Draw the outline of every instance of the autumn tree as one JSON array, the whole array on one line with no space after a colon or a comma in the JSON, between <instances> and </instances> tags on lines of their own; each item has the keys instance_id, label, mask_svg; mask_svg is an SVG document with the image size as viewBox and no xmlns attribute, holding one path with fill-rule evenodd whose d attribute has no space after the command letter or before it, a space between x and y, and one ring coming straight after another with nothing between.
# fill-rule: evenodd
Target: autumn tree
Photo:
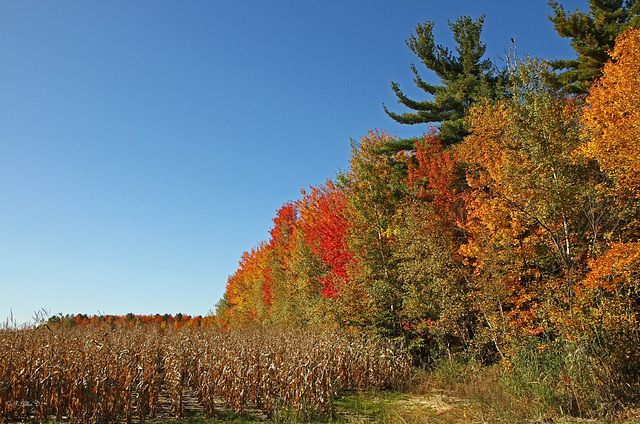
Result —
<instances>
[{"instance_id":1,"label":"autumn tree","mask_svg":"<svg viewBox=\"0 0 640 424\"><path fill-rule=\"evenodd\" d=\"M218 304L217 313L224 321L233 325L250 325L263 323L269 316L270 289L269 282L264 278L268 270L267 260L270 254L270 246L264 242L248 252L244 252L240 261L238 270L228 279L224 299Z\"/></svg>"},{"instance_id":2,"label":"autumn tree","mask_svg":"<svg viewBox=\"0 0 640 424\"><path fill-rule=\"evenodd\" d=\"M593 249L604 230L600 228L607 220L598 219L606 212L606 204L597 201L590 187L600 178L596 168L577 153L581 143L579 128L579 106L553 85L553 77L542 62L525 62L512 77L510 99L476 105L468 118L473 132L460 147L460 155L468 166L467 181L471 190L467 205L468 218L465 227L470 240L460 249L473 269L473 281L476 291L477 307L485 324L484 333L501 355L510 344L514 335L524 336L548 329L539 326L543 309L566 310L569 300L574 294L574 286L584 271L586 259L594 255Z\"/></svg>"},{"instance_id":3,"label":"autumn tree","mask_svg":"<svg viewBox=\"0 0 640 424\"><path fill-rule=\"evenodd\" d=\"M237 271L228 279L225 297L218 307L217 313L226 321L241 325L278 323L285 321L292 324L297 324L302 320L300 311L296 307L298 299L293 296L299 293L294 289L295 283L292 279L291 262L296 244L296 227L299 219L297 206L292 202L288 202L279 208L273 220L274 226L269 232L270 238L243 255Z\"/></svg>"},{"instance_id":4,"label":"autumn tree","mask_svg":"<svg viewBox=\"0 0 640 424\"><path fill-rule=\"evenodd\" d=\"M622 409L631 402L637 402L640 397L640 352L637 348L640 344L640 243L612 243L606 253L591 263L591 270L578 287L578 294L575 300L573 327L567 330L571 337L586 346L592 365L597 394L604 394L605 402Z\"/></svg>"},{"instance_id":5,"label":"autumn tree","mask_svg":"<svg viewBox=\"0 0 640 424\"><path fill-rule=\"evenodd\" d=\"M483 97L496 97L501 91L501 79L495 72L495 68L489 59L483 59L487 47L480 40L484 20L484 16L474 20L467 15L449 23L456 43L455 53L443 46L435 43L433 32L434 24L429 21L417 25L415 32L406 42L407 46L420 60L427 69L434 72L441 81L440 85L429 83L423 79L415 65L411 64L415 84L432 99L426 100L413 100L407 97L396 82L392 82L391 86L400 104L412 110L412 112L396 113L391 111L384 106L385 112L394 120L402 124L440 123L440 135L444 146L461 141L464 136L468 134L468 129L464 122L465 111L474 103Z\"/></svg>"},{"instance_id":6,"label":"autumn tree","mask_svg":"<svg viewBox=\"0 0 640 424\"><path fill-rule=\"evenodd\" d=\"M619 37L611 56L611 60L605 65L602 77L594 84L587 99L588 106L585 110L583 121L589 129L586 153L591 157L597 160L603 170L611 175L618 183L620 188L640 197L640 130L638 124L640 120L640 30L631 30Z\"/></svg>"},{"instance_id":7,"label":"autumn tree","mask_svg":"<svg viewBox=\"0 0 640 424\"><path fill-rule=\"evenodd\" d=\"M464 196L464 174L460 172L459 163L452 149L444 149L437 133L434 129L416 144L416 150L406 157L408 168L406 182L409 192L394 215L392 231L395 237L393 256L398 268L398 274L402 287L400 314L406 342L422 360L430 361L441 355L468 348L472 339L473 312L467 299L466 268L457 252L467 236L461 228L466 218Z\"/></svg>"},{"instance_id":8,"label":"autumn tree","mask_svg":"<svg viewBox=\"0 0 640 424\"><path fill-rule=\"evenodd\" d=\"M315 257L320 267L314 277L317 289L316 312L324 321L334 322L344 325L349 322L356 321L368 307L368 299L360 284L351 280L349 274L350 270L357 266L355 256L350 246L350 240L352 233L351 206L344 190L329 180L325 184L302 191L303 197L297 203L300 209L299 229L306 249Z\"/></svg>"},{"instance_id":9,"label":"autumn tree","mask_svg":"<svg viewBox=\"0 0 640 424\"><path fill-rule=\"evenodd\" d=\"M340 177L339 182L343 186L350 204L352 232L350 239L350 247L354 253L358 265L349 271L350 284L363 287L370 302L369 310L362 310L357 325L373 327L377 331L395 337L402 333L399 315L401 289L392 255L394 238L390 230L393 217L406 192L406 167L399 166L400 160L397 155L386 151L383 147L396 138L383 131L370 131L366 137L362 137L359 143L354 143L350 161L351 169Z\"/></svg>"},{"instance_id":10,"label":"autumn tree","mask_svg":"<svg viewBox=\"0 0 640 424\"><path fill-rule=\"evenodd\" d=\"M554 24L556 30L560 36L571 40L571 45L578 55L576 59L558 60L551 62L554 69L563 71L559 77L559 81L573 93L585 94L590 84L601 75L601 69L609 59L608 52L612 50L617 36L629 28L637 28L640 24L640 4L634 0L589 0L589 13L577 11L568 14L558 1L553 0L549 3L555 14L549 18Z\"/></svg>"},{"instance_id":11,"label":"autumn tree","mask_svg":"<svg viewBox=\"0 0 640 424\"><path fill-rule=\"evenodd\" d=\"M292 315L290 309L292 307L290 295L293 284L289 278L289 270L296 237L296 226L299 218L297 205L292 202L286 202L277 210L276 215L273 219L273 226L269 232L270 236L268 242L269 254L265 259L262 275L262 295L264 307L269 313L270 322L289 321L293 324L296 320Z\"/></svg>"},{"instance_id":12,"label":"autumn tree","mask_svg":"<svg viewBox=\"0 0 640 424\"><path fill-rule=\"evenodd\" d=\"M576 314L571 326L567 326L567 333L587 346L597 377L598 393L604 394L607 402L620 407L640 397L639 371L640 356L635 348L640 342L640 246L640 154L638 121L640 123L640 30L631 29L618 37L609 62L605 64L602 76L591 87L582 118L585 143L582 150L588 157L596 161L607 176L614 181L611 187L605 187L604 194L610 201L610 220L616 224L615 231L609 232L607 249L588 263L590 271L578 286L578 295L575 300Z\"/></svg>"},{"instance_id":13,"label":"autumn tree","mask_svg":"<svg viewBox=\"0 0 640 424\"><path fill-rule=\"evenodd\" d=\"M300 202L301 228L305 235L306 242L317 256L327 266L327 274L321 278L322 286L321 293L324 298L335 298L348 284L347 268L353 255L348 248L348 238L350 227L345 210L347 206L347 200L344 192L336 188L333 182L327 181L324 186L312 187L310 192L303 191L303 198Z\"/></svg>"},{"instance_id":14,"label":"autumn tree","mask_svg":"<svg viewBox=\"0 0 640 424\"><path fill-rule=\"evenodd\" d=\"M317 325L327 328L333 327L338 321L333 313L333 309L322 299L322 279L327 273L326 265L314 252L312 247L308 243L304 230L296 229L292 238L286 268L280 268L280 272L272 274L277 280L274 305L272 311L273 322L295 327L304 327L310 325ZM298 220L296 226L302 225L302 220ZM273 261L279 261L275 257Z\"/></svg>"}]
</instances>

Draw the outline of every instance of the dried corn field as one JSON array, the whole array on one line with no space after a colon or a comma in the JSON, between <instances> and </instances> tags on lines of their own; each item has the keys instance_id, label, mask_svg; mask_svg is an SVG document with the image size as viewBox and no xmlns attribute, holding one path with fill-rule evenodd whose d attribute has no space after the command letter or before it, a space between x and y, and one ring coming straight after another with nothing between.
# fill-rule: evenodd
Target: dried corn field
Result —
<instances>
[{"instance_id":1,"label":"dried corn field","mask_svg":"<svg viewBox=\"0 0 640 424\"><path fill-rule=\"evenodd\" d=\"M213 416L221 404L240 413L256 408L269 417L281 410L294 411L301 419L319 413L329 416L333 415L333 401L342 390L398 387L406 379L410 369L410 359L385 343L369 341L344 335L273 331L227 332L208 329L162 328L151 324L132 328L88 326L0 330L0 417L5 422L29 420L39 422L50 420L84 423L105 422L141 422L154 418L160 409L170 410L173 418L183 417L186 394L194 394L204 411Z\"/></svg>"}]
</instances>

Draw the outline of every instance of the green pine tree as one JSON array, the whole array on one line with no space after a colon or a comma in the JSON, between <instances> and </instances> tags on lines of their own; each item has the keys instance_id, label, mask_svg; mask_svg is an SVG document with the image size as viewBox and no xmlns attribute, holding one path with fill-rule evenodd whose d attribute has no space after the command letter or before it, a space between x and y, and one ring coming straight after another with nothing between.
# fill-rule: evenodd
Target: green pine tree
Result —
<instances>
[{"instance_id":1,"label":"green pine tree","mask_svg":"<svg viewBox=\"0 0 640 424\"><path fill-rule=\"evenodd\" d=\"M404 94L396 82L392 82L391 86L397 97L399 103L414 111L400 114L389 111L383 104L385 112L396 121L403 124L440 123L440 135L444 145L448 145L461 141L468 133L468 128L464 122L465 110L479 99L487 97L495 97L501 90L502 78L494 72L495 68L490 60L482 58L487 47L480 40L485 15L474 21L470 16L459 17L455 22L449 22L456 44L455 53L443 46L435 44L433 33L434 23L429 21L416 25L416 31L406 42L411 51L419 58L426 68L434 72L441 79L442 85L429 84L420 75L415 65L411 63L411 68L415 76L414 83L433 98L430 100L418 101L410 99Z\"/></svg>"},{"instance_id":2,"label":"green pine tree","mask_svg":"<svg viewBox=\"0 0 640 424\"><path fill-rule=\"evenodd\" d=\"M595 79L601 76L601 70L605 62L609 60L608 52L613 49L616 37L630 27L636 28L640 27L640 3L635 0L589 0L590 10L588 14L577 10L573 13L567 13L563 7L556 0L552 0L548 3L553 9L555 14L548 18L554 23L556 31L562 37L571 39L571 45L578 55L577 59L557 60L550 63L553 69L561 71L558 77L560 83L567 88L570 93L579 94L587 93L590 83Z\"/></svg>"}]
</instances>

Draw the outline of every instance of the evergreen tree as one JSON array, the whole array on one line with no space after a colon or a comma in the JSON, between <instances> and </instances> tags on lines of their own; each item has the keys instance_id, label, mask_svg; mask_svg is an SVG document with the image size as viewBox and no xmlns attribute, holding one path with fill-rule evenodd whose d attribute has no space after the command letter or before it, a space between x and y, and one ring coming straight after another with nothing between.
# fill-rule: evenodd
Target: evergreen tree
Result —
<instances>
[{"instance_id":1,"label":"evergreen tree","mask_svg":"<svg viewBox=\"0 0 640 424\"><path fill-rule=\"evenodd\" d=\"M474 20L466 16L449 23L456 43L455 54L447 48L435 43L433 33L434 23L429 21L417 25L415 33L406 42L411 51L420 59L426 68L434 72L442 80L442 85L428 84L420 75L415 65L411 63L411 68L415 76L414 81L417 86L433 97L431 100L418 101L410 99L405 95L396 82L392 82L391 86L401 104L414 111L400 114L389 111L384 105L385 112L396 121L403 124L440 123L440 136L444 145L449 145L460 141L469 133L464 121L465 110L480 98L493 97L499 92L502 78L494 74L494 66L489 59L481 60L487 47L480 40L484 17Z\"/></svg>"},{"instance_id":2,"label":"evergreen tree","mask_svg":"<svg viewBox=\"0 0 640 424\"><path fill-rule=\"evenodd\" d=\"M602 67L609 59L609 52L613 49L616 37L630 27L636 28L640 27L640 3L635 0L589 0L590 12L586 14L577 10L573 13L567 13L563 7L557 1L553 0L549 2L555 14L548 18L554 23L556 31L562 37L571 39L571 45L578 54L576 59L552 61L551 66L557 70L565 70L559 76L559 82L567 88L569 92L576 94L586 94L590 83L596 78L600 77Z\"/></svg>"}]
</instances>

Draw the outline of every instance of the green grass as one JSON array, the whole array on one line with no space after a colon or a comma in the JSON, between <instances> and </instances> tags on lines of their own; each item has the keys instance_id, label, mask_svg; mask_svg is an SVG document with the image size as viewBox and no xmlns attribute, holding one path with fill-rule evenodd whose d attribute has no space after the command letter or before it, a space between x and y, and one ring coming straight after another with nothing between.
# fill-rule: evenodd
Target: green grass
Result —
<instances>
[{"instance_id":1,"label":"green grass","mask_svg":"<svg viewBox=\"0 0 640 424\"><path fill-rule=\"evenodd\" d=\"M264 422L257 418L248 414L238 414L231 411L219 411L215 417L207 417L204 413L200 412L193 413L178 421L170 421L166 423L158 423L161 424L208 424L229 423L240 424Z\"/></svg>"},{"instance_id":2,"label":"green grass","mask_svg":"<svg viewBox=\"0 0 640 424\"><path fill-rule=\"evenodd\" d=\"M355 393L335 401L337 415L350 423L370 422L381 423L421 423L436 422L436 412L432 407L416 401L409 393L374 391L369 392Z\"/></svg>"}]
</instances>

